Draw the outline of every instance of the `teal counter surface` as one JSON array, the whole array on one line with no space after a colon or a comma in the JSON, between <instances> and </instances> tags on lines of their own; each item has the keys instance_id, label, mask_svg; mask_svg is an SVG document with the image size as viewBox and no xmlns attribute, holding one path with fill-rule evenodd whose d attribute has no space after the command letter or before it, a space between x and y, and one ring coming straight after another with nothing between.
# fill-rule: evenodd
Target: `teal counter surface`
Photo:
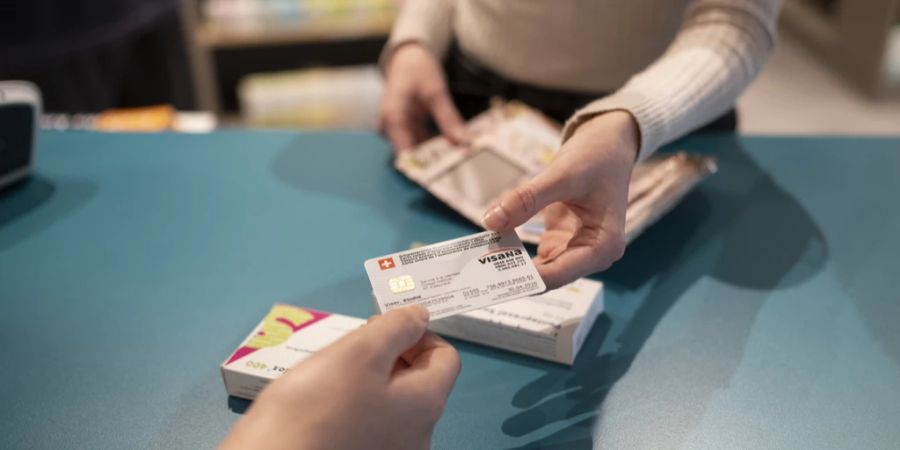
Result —
<instances>
[{"instance_id":1,"label":"teal counter surface","mask_svg":"<svg viewBox=\"0 0 900 450\"><path fill-rule=\"evenodd\" d=\"M0 446L7 448L214 448L248 403L227 397L217 367L276 301L363 317L371 314L370 288L362 266L363 259L407 248L412 241L435 242L477 230L391 169L388 145L375 135L222 131L207 135L118 135L77 132L41 133L39 162L31 181L0 194L0 395ZM606 282L606 312L597 323L573 368L459 342L464 368L434 437L434 448L751 448L899 448L900 436L900 139L746 138L707 135L678 142L675 148L718 155L721 170L630 247L624 259L598 278Z\"/></svg>"}]
</instances>

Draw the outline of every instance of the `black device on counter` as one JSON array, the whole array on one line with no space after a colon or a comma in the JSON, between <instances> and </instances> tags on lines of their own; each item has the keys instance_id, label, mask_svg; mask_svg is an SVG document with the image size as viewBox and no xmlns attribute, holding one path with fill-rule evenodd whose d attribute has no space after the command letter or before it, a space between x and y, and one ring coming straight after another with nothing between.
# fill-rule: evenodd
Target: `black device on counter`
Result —
<instances>
[{"instance_id":1,"label":"black device on counter","mask_svg":"<svg viewBox=\"0 0 900 450\"><path fill-rule=\"evenodd\" d=\"M31 83L23 81L0 81L0 190L28 176L30 172L34 161L41 110L41 97L38 88Z\"/></svg>"}]
</instances>

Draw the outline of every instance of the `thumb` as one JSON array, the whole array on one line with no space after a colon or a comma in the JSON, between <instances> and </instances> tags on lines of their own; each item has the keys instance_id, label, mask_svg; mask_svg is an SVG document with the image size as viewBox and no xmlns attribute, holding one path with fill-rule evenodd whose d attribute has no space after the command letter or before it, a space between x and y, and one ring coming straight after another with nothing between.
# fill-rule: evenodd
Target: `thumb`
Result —
<instances>
[{"instance_id":1,"label":"thumb","mask_svg":"<svg viewBox=\"0 0 900 450\"><path fill-rule=\"evenodd\" d=\"M554 171L544 171L528 182L512 190L505 193L488 209L483 218L484 225L488 230L501 231L512 229L524 223L544 208L554 202L568 200L571 194L567 178L556 175Z\"/></svg>"},{"instance_id":2,"label":"thumb","mask_svg":"<svg viewBox=\"0 0 900 450\"><path fill-rule=\"evenodd\" d=\"M422 306L415 305L390 311L374 320L370 319L369 323L360 330L363 335L359 337L370 343L375 350L373 356L379 365L383 365L384 372L389 372L398 358L405 352L416 345L426 332L428 323L429 312Z\"/></svg>"}]
</instances>

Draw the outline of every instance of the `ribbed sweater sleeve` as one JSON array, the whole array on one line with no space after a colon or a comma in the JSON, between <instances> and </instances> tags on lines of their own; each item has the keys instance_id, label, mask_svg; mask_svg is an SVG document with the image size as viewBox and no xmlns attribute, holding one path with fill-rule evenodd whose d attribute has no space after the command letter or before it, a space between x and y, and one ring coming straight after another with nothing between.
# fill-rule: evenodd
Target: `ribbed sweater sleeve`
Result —
<instances>
[{"instance_id":1,"label":"ribbed sweater sleeve","mask_svg":"<svg viewBox=\"0 0 900 450\"><path fill-rule=\"evenodd\" d=\"M644 70L634 76L621 88L609 96L594 101L575 113L565 126L563 132L563 141L572 136L578 126L596 115L615 110L626 110L634 116L639 127L641 140L638 158L644 159L655 151L658 147L710 122L733 107L740 93L748 86L764 65L774 46L776 23L782 0L697 0L689 8L684 22L675 39L661 57Z\"/></svg>"},{"instance_id":2,"label":"ribbed sweater sleeve","mask_svg":"<svg viewBox=\"0 0 900 450\"><path fill-rule=\"evenodd\" d=\"M392 49L403 43L414 41L421 43L427 48L440 60L446 51L451 40L454 0L405 0L400 8L382 57L388 55Z\"/></svg>"}]
</instances>

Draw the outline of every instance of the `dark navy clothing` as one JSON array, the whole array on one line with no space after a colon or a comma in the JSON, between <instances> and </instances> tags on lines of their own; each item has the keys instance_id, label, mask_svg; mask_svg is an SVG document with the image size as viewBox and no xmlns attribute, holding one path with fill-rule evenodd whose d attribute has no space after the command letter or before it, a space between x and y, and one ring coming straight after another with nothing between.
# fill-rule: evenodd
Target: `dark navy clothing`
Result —
<instances>
[{"instance_id":1,"label":"dark navy clothing","mask_svg":"<svg viewBox=\"0 0 900 450\"><path fill-rule=\"evenodd\" d=\"M0 0L0 67L19 67L44 63L50 60L97 47L131 36L156 24L162 18L176 11L178 3L174 0Z\"/></svg>"},{"instance_id":2,"label":"dark navy clothing","mask_svg":"<svg viewBox=\"0 0 900 450\"><path fill-rule=\"evenodd\" d=\"M177 0L0 0L0 79L24 79L36 83L41 89L44 99L45 110L55 112L93 112L114 107L139 106L167 102L183 109L192 106L190 80L179 17Z\"/></svg>"}]
</instances>

